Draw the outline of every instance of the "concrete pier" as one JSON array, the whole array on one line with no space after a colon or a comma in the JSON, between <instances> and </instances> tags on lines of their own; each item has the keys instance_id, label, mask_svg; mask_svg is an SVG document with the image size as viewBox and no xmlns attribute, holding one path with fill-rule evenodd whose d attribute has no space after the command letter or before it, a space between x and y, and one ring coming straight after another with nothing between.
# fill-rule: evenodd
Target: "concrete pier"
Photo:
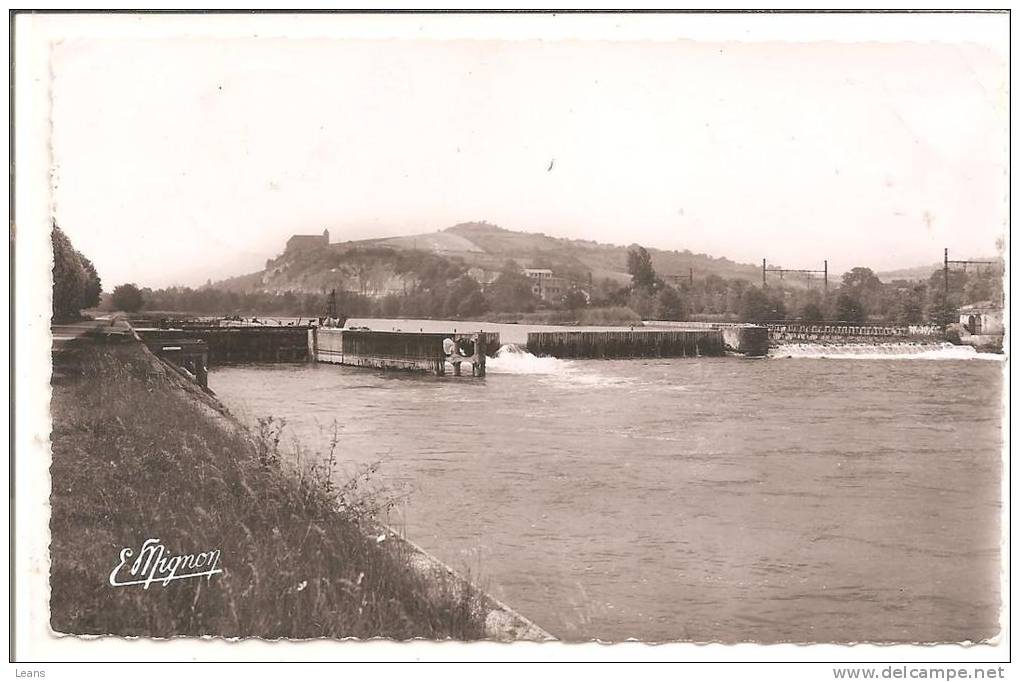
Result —
<instances>
[{"instance_id":1,"label":"concrete pier","mask_svg":"<svg viewBox=\"0 0 1020 682\"><path fill-rule=\"evenodd\" d=\"M723 331L715 329L699 330L660 330L533 332L528 334L527 349L534 355L561 358L631 358L720 356L724 354Z\"/></svg>"},{"instance_id":2,"label":"concrete pier","mask_svg":"<svg viewBox=\"0 0 1020 682\"><path fill-rule=\"evenodd\" d=\"M445 375L449 364L454 375L460 375L462 362L471 363L472 376L485 376L486 350L492 346L499 347L499 335L485 332L463 333L422 333L319 328L311 331L313 356L316 361L351 366L429 373L438 376ZM443 346L446 338L457 342L469 340L473 351L470 355L453 354L448 356Z\"/></svg>"},{"instance_id":3,"label":"concrete pier","mask_svg":"<svg viewBox=\"0 0 1020 682\"><path fill-rule=\"evenodd\" d=\"M727 350L735 352L751 357L761 357L768 354L769 344L769 332L766 327L754 325L735 325L721 328L724 344Z\"/></svg>"}]
</instances>

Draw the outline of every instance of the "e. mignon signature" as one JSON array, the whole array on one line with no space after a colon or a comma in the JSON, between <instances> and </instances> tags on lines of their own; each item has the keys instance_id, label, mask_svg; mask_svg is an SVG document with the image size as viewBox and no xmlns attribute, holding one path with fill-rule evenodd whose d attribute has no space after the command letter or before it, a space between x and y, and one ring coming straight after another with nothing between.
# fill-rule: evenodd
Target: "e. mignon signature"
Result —
<instances>
[{"instance_id":1,"label":"e. mignon signature","mask_svg":"<svg viewBox=\"0 0 1020 682\"><path fill-rule=\"evenodd\" d=\"M147 590L152 583L158 583L165 587L175 580L206 577L209 581L213 575L223 573L223 569L218 568L221 552L217 549L194 554L172 555L158 538L149 538L143 543L137 557L131 565L125 578L130 577L137 578L132 580L118 580L118 575L134 555L134 549L126 547L120 551L120 561L109 576L110 585L114 587L141 585Z\"/></svg>"}]
</instances>

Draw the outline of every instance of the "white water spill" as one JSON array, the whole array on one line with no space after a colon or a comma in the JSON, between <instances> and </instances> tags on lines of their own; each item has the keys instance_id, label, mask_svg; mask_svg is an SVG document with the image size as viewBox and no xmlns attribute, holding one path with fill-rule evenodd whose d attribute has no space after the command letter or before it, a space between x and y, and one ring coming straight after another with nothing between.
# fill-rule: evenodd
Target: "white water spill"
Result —
<instances>
[{"instance_id":1,"label":"white water spill","mask_svg":"<svg viewBox=\"0 0 1020 682\"><path fill-rule=\"evenodd\" d=\"M516 344L503 344L494 356L486 360L486 368L488 372L508 374L562 374L570 371L571 362L551 357L536 357Z\"/></svg>"},{"instance_id":2,"label":"white water spill","mask_svg":"<svg viewBox=\"0 0 1020 682\"><path fill-rule=\"evenodd\" d=\"M531 375L541 383L555 383L565 387L593 387L629 385L634 381L628 377L607 376L593 370L592 365L582 366L574 361L545 356L540 358L528 352L517 344L504 344L497 352L495 356L486 361L486 372L497 374Z\"/></svg>"},{"instance_id":3,"label":"white water spill","mask_svg":"<svg viewBox=\"0 0 1020 682\"><path fill-rule=\"evenodd\" d=\"M961 346L948 343L931 344L898 343L888 344L785 344L769 350L769 358L851 359L872 360L1002 360L1002 355L991 353L980 353L970 346Z\"/></svg>"}]
</instances>

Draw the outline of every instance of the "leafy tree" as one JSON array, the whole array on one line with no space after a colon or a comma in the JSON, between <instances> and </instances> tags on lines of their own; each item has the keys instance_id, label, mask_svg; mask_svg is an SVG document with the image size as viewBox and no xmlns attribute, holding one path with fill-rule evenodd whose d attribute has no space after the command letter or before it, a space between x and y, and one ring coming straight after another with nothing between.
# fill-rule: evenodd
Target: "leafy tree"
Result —
<instances>
[{"instance_id":1,"label":"leafy tree","mask_svg":"<svg viewBox=\"0 0 1020 682\"><path fill-rule=\"evenodd\" d=\"M80 302L81 308L94 308L98 306L100 302L102 293L101 280L94 266L90 260L79 253L78 254L86 276L86 281Z\"/></svg>"},{"instance_id":2,"label":"leafy tree","mask_svg":"<svg viewBox=\"0 0 1020 682\"><path fill-rule=\"evenodd\" d=\"M842 292L837 296L836 307L836 315L840 321L851 322L863 322L865 319L865 309L860 299L852 293L846 292Z\"/></svg>"},{"instance_id":3,"label":"leafy tree","mask_svg":"<svg viewBox=\"0 0 1020 682\"><path fill-rule=\"evenodd\" d=\"M136 285L129 283L119 285L113 290L111 298L114 309L127 312L135 312L141 309L144 303L142 293Z\"/></svg>"},{"instance_id":4,"label":"leafy tree","mask_svg":"<svg viewBox=\"0 0 1020 682\"><path fill-rule=\"evenodd\" d=\"M737 315L741 312L741 303L744 292L751 286L744 280L737 279L729 281L724 299L724 302L716 312Z\"/></svg>"},{"instance_id":5,"label":"leafy tree","mask_svg":"<svg viewBox=\"0 0 1020 682\"><path fill-rule=\"evenodd\" d=\"M580 290L576 288L572 288L563 296L563 307L568 310L575 311L586 306L587 304L587 299L584 293Z\"/></svg>"},{"instance_id":6,"label":"leafy tree","mask_svg":"<svg viewBox=\"0 0 1020 682\"><path fill-rule=\"evenodd\" d=\"M843 275L842 282L843 288L856 292L877 290L883 284L870 268L864 267L854 267Z\"/></svg>"},{"instance_id":7,"label":"leafy tree","mask_svg":"<svg viewBox=\"0 0 1020 682\"><path fill-rule=\"evenodd\" d=\"M674 320L678 321L687 318L688 312L685 303L683 299L676 289L670 286L664 286L657 295L656 308L656 315L657 319L666 320Z\"/></svg>"},{"instance_id":8,"label":"leafy tree","mask_svg":"<svg viewBox=\"0 0 1020 682\"><path fill-rule=\"evenodd\" d=\"M996 268L983 267L979 270L971 273L965 272L967 279L964 290L967 303L974 303L984 301L991 301L997 304L1002 304L1003 292L1002 288L1003 280L1001 273Z\"/></svg>"},{"instance_id":9,"label":"leafy tree","mask_svg":"<svg viewBox=\"0 0 1020 682\"><path fill-rule=\"evenodd\" d=\"M461 299L457 307L457 315L461 317L472 317L485 313L488 307L488 303L482 293L479 289L476 289L465 297Z\"/></svg>"},{"instance_id":10,"label":"leafy tree","mask_svg":"<svg viewBox=\"0 0 1020 682\"><path fill-rule=\"evenodd\" d=\"M503 312L533 312L537 301L532 291L532 283L515 262L509 261L504 267L496 280L487 288L486 293L492 310Z\"/></svg>"},{"instance_id":11,"label":"leafy tree","mask_svg":"<svg viewBox=\"0 0 1020 682\"><path fill-rule=\"evenodd\" d=\"M855 267L843 275L840 291L847 298L837 299L837 315L841 320L858 322L864 321L872 311L879 313L881 309L881 302L883 290L883 284L870 268L862 267ZM841 308L840 299L845 304ZM844 317L850 314L854 317Z\"/></svg>"},{"instance_id":12,"label":"leafy tree","mask_svg":"<svg viewBox=\"0 0 1020 682\"><path fill-rule=\"evenodd\" d=\"M818 303L812 301L805 304L801 310L801 319L807 322L816 322L824 319L824 313L821 307Z\"/></svg>"},{"instance_id":13,"label":"leafy tree","mask_svg":"<svg viewBox=\"0 0 1020 682\"><path fill-rule=\"evenodd\" d=\"M393 295L388 295L382 300L381 307L382 316L388 318L395 318L400 316L401 308L401 301L399 296Z\"/></svg>"},{"instance_id":14,"label":"leafy tree","mask_svg":"<svg viewBox=\"0 0 1020 682\"><path fill-rule=\"evenodd\" d=\"M743 294L741 301L741 318L745 321L759 323L779 319L785 316L785 311L781 303L773 299L764 291L757 287L748 287Z\"/></svg>"},{"instance_id":15,"label":"leafy tree","mask_svg":"<svg viewBox=\"0 0 1020 682\"><path fill-rule=\"evenodd\" d=\"M925 321L925 301L927 294L927 288L924 283L920 283L908 288L901 293L901 301L897 318L897 322L905 324L916 324Z\"/></svg>"},{"instance_id":16,"label":"leafy tree","mask_svg":"<svg viewBox=\"0 0 1020 682\"><path fill-rule=\"evenodd\" d=\"M650 289L634 287L631 291L627 300L627 307L634 311L643 319L651 319L655 317L656 311L656 298Z\"/></svg>"},{"instance_id":17,"label":"leafy tree","mask_svg":"<svg viewBox=\"0 0 1020 682\"><path fill-rule=\"evenodd\" d=\"M80 309L95 307L100 303L101 285L99 276L90 260L74 249L66 234L54 223L51 230L51 241L53 249L53 259L52 312L55 320L66 320L78 318Z\"/></svg>"},{"instance_id":18,"label":"leafy tree","mask_svg":"<svg viewBox=\"0 0 1020 682\"><path fill-rule=\"evenodd\" d=\"M650 290L654 288L656 281L656 274L652 265L651 258L646 249L640 246L634 246L636 247L628 251L627 260L627 269L632 278L634 288Z\"/></svg>"},{"instance_id":19,"label":"leafy tree","mask_svg":"<svg viewBox=\"0 0 1020 682\"><path fill-rule=\"evenodd\" d=\"M481 293L478 282L467 275L463 275L454 281L448 290L444 307L443 314L448 317L454 317L477 314L483 311L486 306L484 298Z\"/></svg>"},{"instance_id":20,"label":"leafy tree","mask_svg":"<svg viewBox=\"0 0 1020 682\"><path fill-rule=\"evenodd\" d=\"M51 231L51 239L53 250L53 261L52 312L55 320L65 320L77 317L84 291L87 285L88 277L83 267L78 254L63 231L54 224Z\"/></svg>"}]
</instances>

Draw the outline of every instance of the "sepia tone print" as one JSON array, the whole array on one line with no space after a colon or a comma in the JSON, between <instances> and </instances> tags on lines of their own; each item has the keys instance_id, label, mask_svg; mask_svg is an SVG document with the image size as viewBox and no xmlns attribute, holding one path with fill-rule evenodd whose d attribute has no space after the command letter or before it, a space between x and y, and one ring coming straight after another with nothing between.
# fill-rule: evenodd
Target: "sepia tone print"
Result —
<instances>
[{"instance_id":1,"label":"sepia tone print","mask_svg":"<svg viewBox=\"0 0 1020 682\"><path fill-rule=\"evenodd\" d=\"M1004 372L1009 326L1005 295L1008 71L1000 52L969 42L343 40L250 38L68 40L51 46L52 298L50 628L71 635L604 642L905 643L990 642L1000 635Z\"/></svg>"}]
</instances>

